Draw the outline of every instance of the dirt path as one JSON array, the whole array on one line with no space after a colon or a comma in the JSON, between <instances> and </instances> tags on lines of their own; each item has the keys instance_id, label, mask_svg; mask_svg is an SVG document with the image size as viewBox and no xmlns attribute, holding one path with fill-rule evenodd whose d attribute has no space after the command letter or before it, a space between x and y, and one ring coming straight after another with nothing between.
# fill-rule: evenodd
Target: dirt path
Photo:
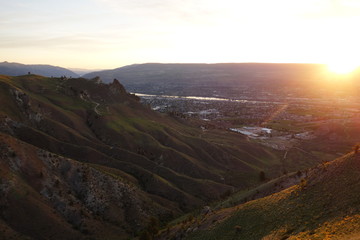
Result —
<instances>
[{"instance_id":1,"label":"dirt path","mask_svg":"<svg viewBox=\"0 0 360 240\"><path fill-rule=\"evenodd\" d=\"M95 114L101 115L99 111L97 109L100 104L94 101L91 102L95 104L94 111L97 113Z\"/></svg>"},{"instance_id":2,"label":"dirt path","mask_svg":"<svg viewBox=\"0 0 360 240\"><path fill-rule=\"evenodd\" d=\"M99 111L98 112L98 107L100 104L94 101L89 97L86 97L86 98L82 95L80 95L80 98L85 101L90 102L94 104L95 104L94 109L95 113L99 115L101 115Z\"/></svg>"}]
</instances>

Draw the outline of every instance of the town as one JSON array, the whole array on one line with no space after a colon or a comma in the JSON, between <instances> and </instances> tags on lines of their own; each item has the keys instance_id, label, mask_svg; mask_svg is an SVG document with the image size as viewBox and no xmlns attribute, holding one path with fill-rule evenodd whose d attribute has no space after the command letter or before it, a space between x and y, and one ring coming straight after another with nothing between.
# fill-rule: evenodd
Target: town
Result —
<instances>
[{"instance_id":1,"label":"town","mask_svg":"<svg viewBox=\"0 0 360 240\"><path fill-rule=\"evenodd\" d=\"M195 124L204 131L208 129L220 129L240 134L269 147L279 150L285 151L291 148L300 146L313 140L324 136L330 134L329 140L339 140L342 134L348 134L347 131L351 131L352 122L360 118L359 102L351 98L345 99L324 99L275 96L271 94L264 94L271 97L264 98L258 97L242 99L232 99L212 97L174 96L139 94L143 104L147 105L156 111L180 118ZM343 129L337 132L339 125Z\"/></svg>"}]
</instances>

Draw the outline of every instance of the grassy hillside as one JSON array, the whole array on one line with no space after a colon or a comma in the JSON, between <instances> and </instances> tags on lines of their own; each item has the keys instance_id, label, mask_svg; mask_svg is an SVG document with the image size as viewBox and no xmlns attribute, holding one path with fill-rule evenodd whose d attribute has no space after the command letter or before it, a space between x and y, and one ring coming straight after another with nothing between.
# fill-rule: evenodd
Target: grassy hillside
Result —
<instances>
[{"instance_id":1,"label":"grassy hillside","mask_svg":"<svg viewBox=\"0 0 360 240\"><path fill-rule=\"evenodd\" d=\"M252 142L236 134L217 130L202 131L181 120L157 113L139 103L139 98L126 92L123 86L116 80L109 84L103 84L99 79L85 80L87 79L50 78L33 75L11 77L1 75L0 80L0 130L4 147L3 162L1 177L3 182L11 182L3 188L3 192L16 194L5 195L4 201L13 203L15 205L5 205L0 212L0 225L6 234L16 234L40 239L38 234L50 235L51 230L32 228L23 231L24 223L29 220L36 208L40 209L37 221L40 227L48 221L61 222L62 229L58 232L75 238L89 234L95 237L100 236L104 231L109 232L109 239L117 234L122 238L135 236L144 228L152 216L163 222L227 196L233 191L241 190L260 184L259 172L264 170L269 178L281 175L281 160L283 153ZM113 198L125 197L135 204L132 209L128 204L115 205L121 200ZM114 185L126 190L127 195L114 196ZM107 209L95 210L104 201L108 204ZM80 215L71 213L75 208L83 211ZM94 206L87 202L90 198L96 200ZM13 201L20 193L16 192L21 192L21 201ZM27 207L19 212L14 211L23 205ZM310 160L306 163L310 165L316 163ZM75 207L69 205L70 198ZM21 164L28 161L32 164ZM29 201L28 205L22 201Z\"/></svg>"},{"instance_id":2,"label":"grassy hillside","mask_svg":"<svg viewBox=\"0 0 360 240\"><path fill-rule=\"evenodd\" d=\"M180 236L184 239L247 239L251 240L264 239L358 239L360 235L359 229L360 225L360 206L359 202L360 178L360 154L351 153L333 161L308 170L299 184L281 192L272 195L230 208L220 210L194 218L169 230L167 234ZM164 236L170 237L163 232Z\"/></svg>"}]
</instances>

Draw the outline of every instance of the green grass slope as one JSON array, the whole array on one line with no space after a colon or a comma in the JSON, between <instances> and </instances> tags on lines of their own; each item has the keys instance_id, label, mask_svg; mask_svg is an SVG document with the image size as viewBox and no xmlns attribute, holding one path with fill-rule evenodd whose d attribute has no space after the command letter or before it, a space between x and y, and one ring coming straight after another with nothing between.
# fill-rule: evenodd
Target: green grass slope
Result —
<instances>
[{"instance_id":1,"label":"green grass slope","mask_svg":"<svg viewBox=\"0 0 360 240\"><path fill-rule=\"evenodd\" d=\"M9 137L4 139L4 145L13 138L31 145L36 149L63 157L72 159L74 165L81 163L127 184L131 184L140 193L136 195L140 201L151 202L150 206L159 206L160 211L149 211L148 216L152 215L165 222L183 213L220 199L235 190L240 190L259 184L259 171L265 171L270 177L280 174L282 153L269 149L247 140L239 135L222 131L203 131L182 120L159 114L140 104L136 96L128 93L116 79L110 84L103 84L99 79L85 80L87 79L50 78L34 75L12 77L0 75L0 132ZM122 234L130 236L137 233L136 223L130 226L119 224L125 228ZM43 213L56 221L64 221L73 228L73 223L61 217L48 216L46 212L53 211L54 206L45 204L49 209ZM23 185L33 188L32 178L20 177L18 181ZM29 167L22 170L26 176L30 170L40 173L43 166L39 166L33 170ZM37 196L33 202L36 203L43 204L43 196ZM15 224L3 227L10 234ZM129 219L115 218L119 222L123 221L127 223ZM7 219L1 218L5 223L9 223ZM2 178L6 171L1 171ZM111 194L107 191L104 195ZM75 228L76 233L80 230Z\"/></svg>"},{"instance_id":2,"label":"green grass slope","mask_svg":"<svg viewBox=\"0 0 360 240\"><path fill-rule=\"evenodd\" d=\"M333 161L308 170L301 183L281 192L234 207L216 211L194 218L163 233L163 239L176 236L182 239L206 240L215 239L247 239L251 240L264 239L358 239L360 235L360 154L350 153Z\"/></svg>"}]
</instances>

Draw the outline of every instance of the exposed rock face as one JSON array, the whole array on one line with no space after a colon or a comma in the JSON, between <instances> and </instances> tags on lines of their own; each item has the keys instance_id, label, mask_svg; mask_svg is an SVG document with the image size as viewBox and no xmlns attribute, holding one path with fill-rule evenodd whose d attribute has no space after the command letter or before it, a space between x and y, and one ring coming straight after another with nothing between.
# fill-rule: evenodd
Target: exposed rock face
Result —
<instances>
[{"instance_id":1,"label":"exposed rock face","mask_svg":"<svg viewBox=\"0 0 360 240\"><path fill-rule=\"evenodd\" d=\"M124 229L130 232L136 232L143 229L151 215L156 211L148 198L144 198L139 190L135 186L121 178L109 175L87 164L78 162L28 145L3 134L0 134L1 179L0 184L0 217L20 218L17 221L25 216L13 216L12 211L13 204L9 205L11 192L18 191L21 184L26 184L28 194L35 195L42 203L54 209L58 218L62 218L71 226L83 234L90 234L95 236L108 227L114 228L112 234L125 234ZM39 212L44 211L40 207ZM34 232L28 235L33 236ZM4 170L7 174L3 175Z\"/></svg>"},{"instance_id":2,"label":"exposed rock face","mask_svg":"<svg viewBox=\"0 0 360 240\"><path fill-rule=\"evenodd\" d=\"M54 207L70 222L81 228L92 214L100 216L113 223L120 224L126 222L132 225L136 228L140 228L149 216L142 208L146 205L141 199L139 191L134 187L99 171L84 164L52 154L40 149L38 155L46 167L42 172L43 179L42 184L41 194L52 202Z\"/></svg>"},{"instance_id":3,"label":"exposed rock face","mask_svg":"<svg viewBox=\"0 0 360 240\"><path fill-rule=\"evenodd\" d=\"M19 105L24 106L22 107L26 108L30 107L29 98L25 93L17 89L13 89L12 91L14 96L15 96L15 98Z\"/></svg>"},{"instance_id":4,"label":"exposed rock face","mask_svg":"<svg viewBox=\"0 0 360 240\"><path fill-rule=\"evenodd\" d=\"M112 83L111 82L109 89L110 87L110 91L114 94L121 94L126 93L126 91L124 87L120 83L117 79L114 79Z\"/></svg>"},{"instance_id":5,"label":"exposed rock face","mask_svg":"<svg viewBox=\"0 0 360 240\"><path fill-rule=\"evenodd\" d=\"M35 111L33 106L32 108L31 101L28 95L20 90L16 89L11 89L11 91L15 98L17 104L24 114L26 114L29 120L34 122L39 123L43 118L43 117L42 113Z\"/></svg>"}]
</instances>

